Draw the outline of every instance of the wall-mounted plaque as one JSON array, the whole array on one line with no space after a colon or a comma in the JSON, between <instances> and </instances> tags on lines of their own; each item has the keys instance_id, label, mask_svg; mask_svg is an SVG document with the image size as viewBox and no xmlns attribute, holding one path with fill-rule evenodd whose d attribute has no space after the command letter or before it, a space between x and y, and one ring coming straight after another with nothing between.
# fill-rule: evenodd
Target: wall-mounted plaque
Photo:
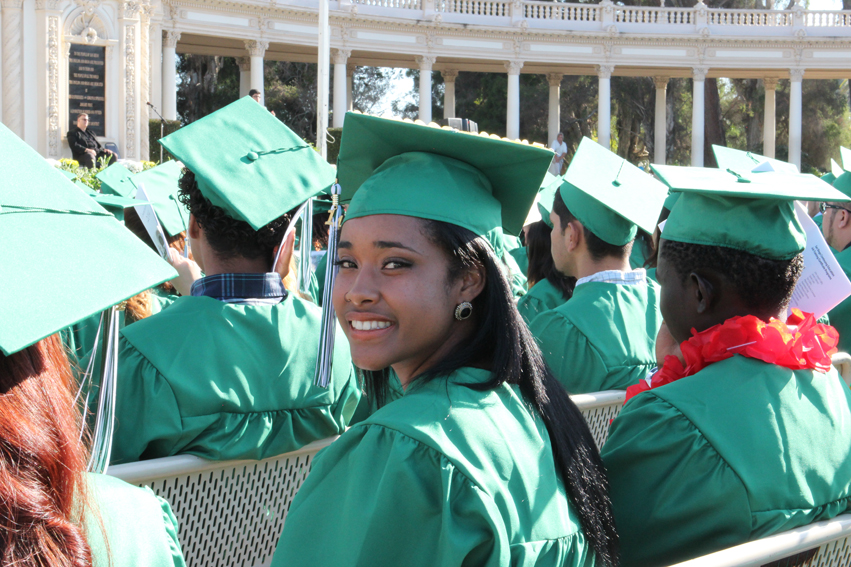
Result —
<instances>
[{"instance_id":1,"label":"wall-mounted plaque","mask_svg":"<svg viewBox=\"0 0 851 567\"><path fill-rule=\"evenodd\" d=\"M82 44L71 44L69 59L69 106L69 127L75 124L79 114L84 112L89 115L89 129L97 136L105 136L105 47Z\"/></svg>"}]
</instances>

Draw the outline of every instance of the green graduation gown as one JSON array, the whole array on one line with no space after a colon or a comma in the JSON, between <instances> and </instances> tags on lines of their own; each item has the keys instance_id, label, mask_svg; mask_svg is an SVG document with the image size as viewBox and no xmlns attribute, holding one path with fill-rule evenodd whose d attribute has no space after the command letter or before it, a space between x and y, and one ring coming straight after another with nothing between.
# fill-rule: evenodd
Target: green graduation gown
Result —
<instances>
[{"instance_id":1,"label":"green graduation gown","mask_svg":"<svg viewBox=\"0 0 851 567\"><path fill-rule=\"evenodd\" d=\"M120 340L116 423L112 452L114 464L187 453L214 460L261 459L295 450L308 443L343 432L360 400L360 389L351 361L348 343L339 327L334 349L332 382L327 390L313 384L322 311L315 305L290 294L276 305L242 305L225 303L209 297L182 297L162 313L123 329Z\"/></svg>"},{"instance_id":2,"label":"green graduation gown","mask_svg":"<svg viewBox=\"0 0 851 567\"><path fill-rule=\"evenodd\" d=\"M300 565L432 567L470 565L482 567L514 565L593 566L594 556L555 468L548 434L540 417L531 415L517 388L505 384L495 390L479 392L462 385L488 381L489 372L465 367L448 376L409 386L405 395L348 430L341 438L319 454L306 481L293 502L272 563L275 567Z\"/></svg>"},{"instance_id":3,"label":"green graduation gown","mask_svg":"<svg viewBox=\"0 0 851 567\"><path fill-rule=\"evenodd\" d=\"M528 256L527 249L525 246L513 249L509 251L509 255L513 258L524 276L528 277Z\"/></svg>"},{"instance_id":4,"label":"green graduation gown","mask_svg":"<svg viewBox=\"0 0 851 567\"><path fill-rule=\"evenodd\" d=\"M311 286L310 293L316 304L322 307L323 303L324 289L327 267L328 254L326 253L319 261L311 279Z\"/></svg>"},{"instance_id":5,"label":"green graduation gown","mask_svg":"<svg viewBox=\"0 0 851 567\"><path fill-rule=\"evenodd\" d=\"M851 297L844 300L828 312L830 323L839 333L839 351L846 352L851 352ZM834 252L836 259L847 276L851 279L851 245L840 252Z\"/></svg>"},{"instance_id":6,"label":"green graduation gown","mask_svg":"<svg viewBox=\"0 0 851 567\"><path fill-rule=\"evenodd\" d=\"M530 325L530 329L538 341L546 361L555 375L571 394L576 394L615 389L625 389L647 375L648 371L656 366L655 340L662 321L659 305L659 286L648 279L647 285L627 285L597 282L590 282L577 285L571 300L554 309L537 316Z\"/></svg>"},{"instance_id":7,"label":"green graduation gown","mask_svg":"<svg viewBox=\"0 0 851 567\"><path fill-rule=\"evenodd\" d=\"M157 496L147 488L134 487L112 476L88 473L86 477L89 506L94 509L84 515L87 540L92 550L93 567L184 567L185 563L177 536L178 524L167 501Z\"/></svg>"},{"instance_id":8,"label":"green graduation gown","mask_svg":"<svg viewBox=\"0 0 851 567\"><path fill-rule=\"evenodd\" d=\"M851 494L851 393L833 369L824 374L807 370L795 371L738 355L711 365L696 374L640 394L629 401L613 423L602 454L608 473L617 527L620 536L622 567L667 565L835 516L848 509Z\"/></svg>"},{"instance_id":9,"label":"green graduation gown","mask_svg":"<svg viewBox=\"0 0 851 567\"><path fill-rule=\"evenodd\" d=\"M548 279L543 279L535 284L524 296L519 299L517 307L521 315L526 322L528 324L543 312L553 309L561 305L567 301L561 292Z\"/></svg>"}]
</instances>

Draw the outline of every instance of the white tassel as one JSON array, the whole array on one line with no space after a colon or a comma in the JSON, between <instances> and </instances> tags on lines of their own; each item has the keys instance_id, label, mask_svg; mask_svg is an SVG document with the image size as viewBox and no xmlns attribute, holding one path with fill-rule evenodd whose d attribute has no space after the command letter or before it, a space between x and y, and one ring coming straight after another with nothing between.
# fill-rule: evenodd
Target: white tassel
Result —
<instances>
[{"instance_id":1,"label":"white tassel","mask_svg":"<svg viewBox=\"0 0 851 567\"><path fill-rule=\"evenodd\" d=\"M92 439L92 450L87 469L90 472L103 474L107 471L111 455L111 446L113 437L116 397L119 331L119 317L123 315L123 311L118 306L114 306L105 313L104 335L102 362L102 371L98 404ZM95 350L92 350L92 359L95 355Z\"/></svg>"},{"instance_id":2,"label":"white tassel","mask_svg":"<svg viewBox=\"0 0 851 567\"><path fill-rule=\"evenodd\" d=\"M321 330L319 350L316 366L314 383L323 388L328 388L331 379L334 344L336 333L336 318L331 297L337 270L336 262L339 231L342 220L342 208L339 203L339 198L341 190L339 184L335 184L332 188L332 203L327 224L330 224L327 255L327 267L324 288Z\"/></svg>"}]
</instances>

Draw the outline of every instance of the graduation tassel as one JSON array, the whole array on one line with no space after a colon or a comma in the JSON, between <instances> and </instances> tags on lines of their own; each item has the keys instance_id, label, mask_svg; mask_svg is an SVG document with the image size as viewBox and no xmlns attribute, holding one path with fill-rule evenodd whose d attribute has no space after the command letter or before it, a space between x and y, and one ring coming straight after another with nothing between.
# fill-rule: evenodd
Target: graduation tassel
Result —
<instances>
[{"instance_id":1,"label":"graduation tassel","mask_svg":"<svg viewBox=\"0 0 851 567\"><path fill-rule=\"evenodd\" d=\"M306 203L301 217L302 223L300 235L300 239L298 275L299 289L304 293L309 293L310 289L311 264L310 257L313 239L312 229L313 219L313 199L311 198Z\"/></svg>"},{"instance_id":2,"label":"graduation tassel","mask_svg":"<svg viewBox=\"0 0 851 567\"><path fill-rule=\"evenodd\" d=\"M322 308L322 319L319 349L316 365L314 384L323 388L328 388L331 378L334 343L336 332L336 318L331 297L333 286L337 271L336 261L339 230L342 220L342 209L339 203L341 189L339 184L335 183L332 188L332 204L329 214L329 219L326 224L330 225L327 255L327 267L324 285L324 300Z\"/></svg>"},{"instance_id":3,"label":"graduation tassel","mask_svg":"<svg viewBox=\"0 0 851 567\"><path fill-rule=\"evenodd\" d=\"M87 469L90 472L104 474L108 468L111 455L111 447L114 429L114 422L117 380L119 317L123 315L123 306L113 306L105 315L101 382L99 388L99 397L94 428L92 438L92 450Z\"/></svg>"}]
</instances>

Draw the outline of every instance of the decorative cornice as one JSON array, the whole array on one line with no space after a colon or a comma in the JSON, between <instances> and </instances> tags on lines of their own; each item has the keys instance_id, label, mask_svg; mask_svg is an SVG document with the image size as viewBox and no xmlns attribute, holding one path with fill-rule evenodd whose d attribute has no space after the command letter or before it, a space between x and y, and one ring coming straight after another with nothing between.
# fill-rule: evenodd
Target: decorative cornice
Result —
<instances>
[{"instance_id":1,"label":"decorative cornice","mask_svg":"<svg viewBox=\"0 0 851 567\"><path fill-rule=\"evenodd\" d=\"M137 0L124 0L119 2L119 18L128 19L133 19L137 17L143 5Z\"/></svg>"},{"instance_id":2,"label":"decorative cornice","mask_svg":"<svg viewBox=\"0 0 851 567\"><path fill-rule=\"evenodd\" d=\"M4 9L21 9L23 4L23 0L0 0L0 5Z\"/></svg>"},{"instance_id":3,"label":"decorative cornice","mask_svg":"<svg viewBox=\"0 0 851 567\"><path fill-rule=\"evenodd\" d=\"M177 44L181 37L181 32L177 31L169 30L163 30L163 47L172 48L176 48Z\"/></svg>"},{"instance_id":4,"label":"decorative cornice","mask_svg":"<svg viewBox=\"0 0 851 567\"><path fill-rule=\"evenodd\" d=\"M53 11L58 11L60 8L60 0L35 0L35 9L38 11L42 11L46 10Z\"/></svg>"},{"instance_id":5,"label":"decorative cornice","mask_svg":"<svg viewBox=\"0 0 851 567\"><path fill-rule=\"evenodd\" d=\"M245 40L244 43L246 49L251 57L264 57L269 45L269 41L255 40Z\"/></svg>"}]
</instances>

